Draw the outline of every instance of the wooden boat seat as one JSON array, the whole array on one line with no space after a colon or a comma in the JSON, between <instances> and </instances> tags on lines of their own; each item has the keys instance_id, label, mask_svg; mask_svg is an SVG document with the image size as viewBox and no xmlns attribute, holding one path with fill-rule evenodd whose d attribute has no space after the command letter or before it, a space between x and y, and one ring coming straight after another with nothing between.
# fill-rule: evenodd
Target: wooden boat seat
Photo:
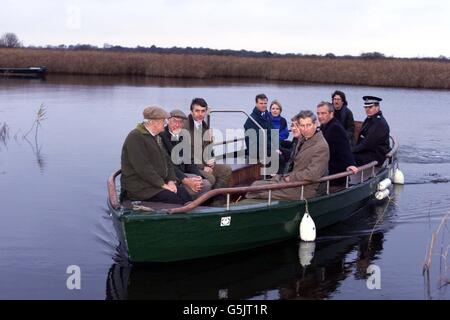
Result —
<instances>
[{"instance_id":1,"label":"wooden boat seat","mask_svg":"<svg viewBox=\"0 0 450 320\"><path fill-rule=\"evenodd\" d=\"M230 187L245 186L249 186L253 182L261 178L260 170L261 164L231 164L232 174L229 184Z\"/></svg>"},{"instance_id":2,"label":"wooden boat seat","mask_svg":"<svg viewBox=\"0 0 450 320\"><path fill-rule=\"evenodd\" d=\"M260 204L265 203L265 204L269 203L267 199L258 199L250 198L252 199L247 198L243 198L237 202L232 202L231 201L230 206L238 206L245 205ZM276 201L275 199L274 201Z\"/></svg>"}]
</instances>

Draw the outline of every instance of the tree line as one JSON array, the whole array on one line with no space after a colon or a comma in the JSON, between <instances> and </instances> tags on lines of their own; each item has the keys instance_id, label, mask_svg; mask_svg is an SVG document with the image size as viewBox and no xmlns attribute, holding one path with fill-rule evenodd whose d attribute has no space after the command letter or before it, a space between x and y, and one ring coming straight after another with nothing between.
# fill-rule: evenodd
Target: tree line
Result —
<instances>
[{"instance_id":1,"label":"tree line","mask_svg":"<svg viewBox=\"0 0 450 320\"><path fill-rule=\"evenodd\" d=\"M328 53L323 55L312 54L290 53L285 54L275 53L268 51L261 51L257 52L248 50L214 49L199 47L175 47L166 48L153 45L149 47L139 46L133 48L117 45L105 44L101 47L89 44L85 44L67 45L63 44L59 45L35 46L28 46L25 48L38 49L48 49L71 50L80 51L87 50L117 52L159 53L160 54L192 54L205 55L226 56L249 57L270 57L281 58L304 57L308 58L345 59L385 59L390 58L379 52L369 52L363 53L358 56L348 55L339 56L332 53ZM0 39L0 48L17 48L24 47L22 43L19 39L16 34L9 32L2 35ZM422 58L429 60L450 60L450 57L446 57L442 55L437 58Z\"/></svg>"}]
</instances>

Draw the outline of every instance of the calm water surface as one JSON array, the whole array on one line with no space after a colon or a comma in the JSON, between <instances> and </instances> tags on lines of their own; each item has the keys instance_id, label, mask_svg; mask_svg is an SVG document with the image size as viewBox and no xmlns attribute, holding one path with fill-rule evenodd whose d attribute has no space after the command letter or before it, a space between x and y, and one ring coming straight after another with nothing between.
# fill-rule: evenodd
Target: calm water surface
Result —
<instances>
[{"instance_id":1,"label":"calm water surface","mask_svg":"<svg viewBox=\"0 0 450 320\"><path fill-rule=\"evenodd\" d=\"M428 286L422 275L422 267L431 236L441 220L450 210L450 91L441 91L299 84L272 82L212 81L68 77L51 77L46 81L0 80L0 127L7 123L9 135L0 141L0 193L2 202L0 232L0 299L122 299L126 298L173 299L304 299L450 299L449 286L440 287L440 278L450 277L450 269L445 275L445 259L440 264L439 249L449 243L448 228L444 232L445 239L437 243ZM313 109L320 100L328 100L336 88L345 91L356 119L365 118L360 98L364 95L375 95L383 98L382 110L400 144L400 166L406 176L406 185L395 187L393 199L388 203L365 208L350 220L320 233L313 249L295 241L249 252L161 267L133 267L126 264L117 251L118 242L106 204L106 179L120 164L120 152L124 138L140 119L143 107L154 104L187 111L191 98L202 96L216 109L231 108L251 111L255 95L262 92L282 102L284 115L288 118L302 109ZM81 269L81 290L68 290L66 268L77 264ZM367 266L376 264L381 269L381 290L367 289ZM230 115L212 121L216 128L240 128L245 120L239 115ZM37 132L24 136L31 127L41 103L46 107L47 118ZM313 251L314 255L310 265L305 266L305 256Z\"/></svg>"}]
</instances>

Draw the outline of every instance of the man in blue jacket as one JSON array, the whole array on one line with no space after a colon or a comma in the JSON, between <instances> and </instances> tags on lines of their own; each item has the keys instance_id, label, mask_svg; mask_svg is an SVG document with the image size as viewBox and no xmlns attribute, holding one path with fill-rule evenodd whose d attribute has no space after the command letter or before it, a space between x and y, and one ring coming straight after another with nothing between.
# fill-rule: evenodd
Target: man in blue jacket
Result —
<instances>
[{"instance_id":1,"label":"man in blue jacket","mask_svg":"<svg viewBox=\"0 0 450 320\"><path fill-rule=\"evenodd\" d=\"M251 114L251 116L262 128L266 133L267 141L267 147L266 156L269 157L270 155L271 143L271 132L272 126L270 114L267 110L268 99L265 94L258 94L255 98L255 106ZM251 141L247 134L245 139L246 147L246 157L248 157L252 160L259 160L263 159L263 150L260 150L260 146L263 147L263 141L260 141L260 133L261 129L248 117L243 127L247 133L252 133L247 130L254 130L256 133L256 137L255 141ZM254 154L254 147L252 146L256 143L256 154ZM261 140L263 136L261 132Z\"/></svg>"}]
</instances>

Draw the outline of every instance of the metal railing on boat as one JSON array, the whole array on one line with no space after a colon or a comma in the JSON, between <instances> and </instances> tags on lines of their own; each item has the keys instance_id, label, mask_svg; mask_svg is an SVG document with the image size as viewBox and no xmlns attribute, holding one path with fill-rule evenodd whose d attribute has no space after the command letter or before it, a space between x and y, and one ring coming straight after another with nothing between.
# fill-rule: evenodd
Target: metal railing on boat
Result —
<instances>
[{"instance_id":1,"label":"metal railing on boat","mask_svg":"<svg viewBox=\"0 0 450 320\"><path fill-rule=\"evenodd\" d=\"M208 126L210 126L210 118L211 114L216 113L241 113L246 115L261 131L263 135L263 146L266 146L266 147L263 148L263 175L266 176L267 153L267 134L266 130L249 114L246 111L242 110L211 110L208 115L207 118Z\"/></svg>"},{"instance_id":2,"label":"metal railing on boat","mask_svg":"<svg viewBox=\"0 0 450 320\"><path fill-rule=\"evenodd\" d=\"M322 178L316 181L283 182L284 183L271 184L260 186L237 187L213 189L207 192L188 204L177 208L172 208L167 211L168 214L182 213L186 213L191 211L213 197L220 195L226 195L227 202L226 205L226 209L230 210L230 194L264 191L269 191L268 205L271 205L272 197L272 191L275 190L301 187L301 192L299 200L304 200L304 187L311 184L326 183L326 195L330 194L330 181L346 177L346 184L345 188L349 189L349 177L355 173L348 171L322 177ZM120 208L120 203L118 199L115 181L116 178L121 172L120 168L108 178L108 200L112 208L116 209L116 210ZM362 166L358 167L358 172L361 172L361 178L360 183L364 182L364 171L371 169L371 176L375 178L375 168L378 164L376 160ZM398 144L395 138L391 137L393 145L392 148L388 154L386 154L386 159L389 164L393 163L395 154L398 150Z\"/></svg>"}]
</instances>

